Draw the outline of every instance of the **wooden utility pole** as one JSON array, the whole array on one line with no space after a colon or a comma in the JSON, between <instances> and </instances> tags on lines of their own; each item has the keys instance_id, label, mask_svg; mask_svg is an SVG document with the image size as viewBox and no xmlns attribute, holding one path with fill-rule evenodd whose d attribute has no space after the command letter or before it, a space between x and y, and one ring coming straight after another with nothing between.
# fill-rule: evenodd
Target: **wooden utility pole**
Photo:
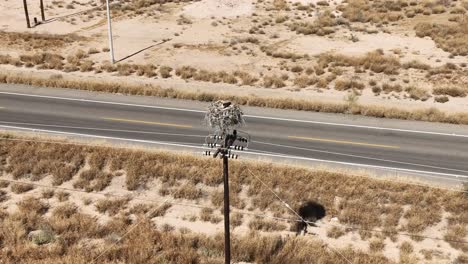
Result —
<instances>
[{"instance_id":1,"label":"wooden utility pole","mask_svg":"<svg viewBox=\"0 0 468 264\"><path fill-rule=\"evenodd\" d=\"M45 21L45 17L44 8L43 0L40 0L40 5L41 13L42 21Z\"/></svg>"},{"instance_id":2,"label":"wooden utility pole","mask_svg":"<svg viewBox=\"0 0 468 264\"><path fill-rule=\"evenodd\" d=\"M23 0L23 2L25 14L27 24L27 28L31 28L29 17L29 15L27 5L27 0Z\"/></svg>"}]
</instances>

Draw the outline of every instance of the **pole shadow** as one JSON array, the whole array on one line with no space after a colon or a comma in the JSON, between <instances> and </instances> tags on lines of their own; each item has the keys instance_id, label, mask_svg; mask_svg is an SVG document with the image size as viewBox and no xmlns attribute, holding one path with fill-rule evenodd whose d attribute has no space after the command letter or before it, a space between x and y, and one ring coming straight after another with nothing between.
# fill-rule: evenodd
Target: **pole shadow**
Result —
<instances>
[{"instance_id":1,"label":"pole shadow","mask_svg":"<svg viewBox=\"0 0 468 264\"><path fill-rule=\"evenodd\" d=\"M103 4L86 10L76 12L71 14L63 15L64 16L55 17L48 19L47 19L44 21L40 21L36 24L31 27L34 27L39 26L43 24L48 24L64 18L67 18L81 15L87 12L96 10L101 8L104 6Z\"/></svg>"},{"instance_id":2,"label":"pole shadow","mask_svg":"<svg viewBox=\"0 0 468 264\"><path fill-rule=\"evenodd\" d=\"M152 48L156 46L162 45L163 44L171 40L172 39L165 39L160 42L155 44L153 44L140 50L135 52L120 59L115 61L115 63L118 63L128 59L142 52Z\"/></svg>"}]
</instances>

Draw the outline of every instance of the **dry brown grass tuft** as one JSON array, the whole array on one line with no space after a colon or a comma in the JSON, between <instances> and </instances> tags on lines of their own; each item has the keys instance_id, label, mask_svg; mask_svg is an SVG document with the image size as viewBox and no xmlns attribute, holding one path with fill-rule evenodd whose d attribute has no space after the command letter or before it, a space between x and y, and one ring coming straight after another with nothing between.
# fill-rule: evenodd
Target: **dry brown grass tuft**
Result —
<instances>
[{"instance_id":1,"label":"dry brown grass tuft","mask_svg":"<svg viewBox=\"0 0 468 264\"><path fill-rule=\"evenodd\" d=\"M339 79L335 81L335 89L339 91L352 90L352 89L363 90L365 87L366 86L362 83L355 80Z\"/></svg>"},{"instance_id":2,"label":"dry brown grass tuft","mask_svg":"<svg viewBox=\"0 0 468 264\"><path fill-rule=\"evenodd\" d=\"M328 237L336 239L344 235L345 235L345 230L343 228L336 226L332 226L331 228L327 230L327 237Z\"/></svg>"},{"instance_id":3,"label":"dry brown grass tuft","mask_svg":"<svg viewBox=\"0 0 468 264\"><path fill-rule=\"evenodd\" d=\"M411 98L415 100L427 101L430 97L429 93L424 89L423 88L419 88L414 86L412 86L405 88L405 90L409 95L410 97Z\"/></svg>"},{"instance_id":4,"label":"dry brown grass tuft","mask_svg":"<svg viewBox=\"0 0 468 264\"><path fill-rule=\"evenodd\" d=\"M15 183L13 184L12 184L10 188L13 193L18 194L24 193L34 189L34 186L30 184Z\"/></svg>"},{"instance_id":5,"label":"dry brown grass tuft","mask_svg":"<svg viewBox=\"0 0 468 264\"><path fill-rule=\"evenodd\" d=\"M286 225L277 221L260 218L255 218L249 222L249 228L254 231L263 231L267 232L276 231L282 231L287 229Z\"/></svg>"},{"instance_id":6,"label":"dry brown grass tuft","mask_svg":"<svg viewBox=\"0 0 468 264\"><path fill-rule=\"evenodd\" d=\"M286 85L283 79L279 76L275 75L270 75L272 76L264 76L263 79L263 86L267 88L282 88L286 86Z\"/></svg>"},{"instance_id":7,"label":"dry brown grass tuft","mask_svg":"<svg viewBox=\"0 0 468 264\"><path fill-rule=\"evenodd\" d=\"M319 15L317 19L312 23L305 22L297 23L292 23L289 28L299 34L309 35L314 34L314 35L323 36L331 34L335 32L334 27L339 24L334 15L329 11L325 11Z\"/></svg>"},{"instance_id":8,"label":"dry brown grass tuft","mask_svg":"<svg viewBox=\"0 0 468 264\"><path fill-rule=\"evenodd\" d=\"M78 41L83 41L87 38L73 34L61 35L48 34L20 32L10 32L0 31L0 43L3 43L3 45L12 47L24 50L44 50L57 49Z\"/></svg>"},{"instance_id":9,"label":"dry brown grass tuft","mask_svg":"<svg viewBox=\"0 0 468 264\"><path fill-rule=\"evenodd\" d=\"M454 55L464 56L468 55L468 17L464 16L456 23L447 25L426 23L422 23L418 24L415 28L417 36L422 37L430 36L437 44L441 48L446 51Z\"/></svg>"},{"instance_id":10,"label":"dry brown grass tuft","mask_svg":"<svg viewBox=\"0 0 468 264\"><path fill-rule=\"evenodd\" d=\"M438 95L446 95L454 97L466 97L468 93L468 89L460 87L438 87L433 89L433 94Z\"/></svg>"},{"instance_id":11,"label":"dry brown grass tuft","mask_svg":"<svg viewBox=\"0 0 468 264\"><path fill-rule=\"evenodd\" d=\"M222 219L220 216L214 215L213 209L209 208L202 208L200 212L200 220L207 222L210 222L216 224L222 221Z\"/></svg>"},{"instance_id":12,"label":"dry brown grass tuft","mask_svg":"<svg viewBox=\"0 0 468 264\"><path fill-rule=\"evenodd\" d=\"M111 216L112 216L118 213L118 212L126 207L129 201L129 199L125 198L120 198L118 199L104 199L98 200L95 206L98 212L102 213L106 213Z\"/></svg>"},{"instance_id":13,"label":"dry brown grass tuft","mask_svg":"<svg viewBox=\"0 0 468 264\"><path fill-rule=\"evenodd\" d=\"M377 73L383 73L389 75L395 75L399 74L399 69L401 68L401 64L398 57L393 56L389 55L385 55L382 50L375 50L377 51L370 52L363 56L357 57L335 54L327 53L320 55L318 63L320 67L324 68L329 67L329 65L336 67L349 67L362 68Z\"/></svg>"}]
</instances>

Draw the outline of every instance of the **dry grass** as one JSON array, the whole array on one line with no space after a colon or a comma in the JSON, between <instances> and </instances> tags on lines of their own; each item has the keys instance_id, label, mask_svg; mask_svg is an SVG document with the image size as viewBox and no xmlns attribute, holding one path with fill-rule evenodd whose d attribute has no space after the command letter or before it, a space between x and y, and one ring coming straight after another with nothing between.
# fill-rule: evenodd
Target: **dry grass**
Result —
<instances>
[{"instance_id":1,"label":"dry grass","mask_svg":"<svg viewBox=\"0 0 468 264\"><path fill-rule=\"evenodd\" d=\"M159 228L147 218L142 216L137 219L140 223L123 239L118 243L114 243L133 223L120 217L115 217L105 224L100 224L92 217L83 213L73 204L67 204L53 210L51 217L46 217L34 213L27 215L16 212L3 215L3 224L4 228L0 229L0 236L4 243L0 246L3 252L15 252L0 255L0 261L6 263L88 263L94 261L97 256L105 253L96 260L102 263L221 263L223 259L222 235L207 236L202 234L188 233L163 227ZM301 238L283 238L279 236L262 236L257 233L252 233L247 236L232 236L232 257L234 262L263 263L313 263L317 261L329 261L337 264L343 260L341 256L327 249L322 243ZM351 261L381 264L393 263L384 257L367 255L364 252L346 249L339 252ZM40 230L41 234L48 233L48 238L35 239L37 246L31 246L28 236L29 230ZM48 226L42 231L39 226Z\"/></svg>"},{"instance_id":2,"label":"dry grass","mask_svg":"<svg viewBox=\"0 0 468 264\"><path fill-rule=\"evenodd\" d=\"M414 120L460 124L468 124L468 113L460 113L448 114L433 108L413 110L407 110L378 106L357 105L353 106L353 111L350 111L348 104L341 104L325 103L314 101L273 98L264 98L252 96L245 96L223 95L212 93L200 93L188 92L171 89L163 89L157 86L147 85L143 86L114 82L88 81L68 80L64 78L59 78L55 79L0 73L0 83L11 83L60 88L69 88L101 92L119 93L133 95L141 95L193 100L208 102L215 100L226 100L235 101L241 105L287 109L317 112L340 113L352 113L356 115L360 115L381 118L391 118L409 120ZM280 85L282 80L280 77L276 76Z\"/></svg>"},{"instance_id":3,"label":"dry grass","mask_svg":"<svg viewBox=\"0 0 468 264\"><path fill-rule=\"evenodd\" d=\"M430 97L429 93L425 90L425 89L412 86L405 88L405 91L409 94L410 98L414 99L415 100L427 101Z\"/></svg>"},{"instance_id":4,"label":"dry grass","mask_svg":"<svg viewBox=\"0 0 468 264\"><path fill-rule=\"evenodd\" d=\"M34 186L30 184L24 184L14 183L16 184L12 184L10 188L13 193L18 194L24 193L34 189Z\"/></svg>"},{"instance_id":5,"label":"dry grass","mask_svg":"<svg viewBox=\"0 0 468 264\"><path fill-rule=\"evenodd\" d=\"M336 226L332 226L331 228L327 230L327 237L328 237L336 239L344 235L345 235L345 230L343 228Z\"/></svg>"},{"instance_id":6,"label":"dry grass","mask_svg":"<svg viewBox=\"0 0 468 264\"><path fill-rule=\"evenodd\" d=\"M338 21L330 11L327 11L320 14L316 20L312 23L306 22L296 23L292 23L289 28L299 34L309 35L314 34L314 35L323 36L331 34L335 32L334 26L338 25Z\"/></svg>"},{"instance_id":7,"label":"dry grass","mask_svg":"<svg viewBox=\"0 0 468 264\"><path fill-rule=\"evenodd\" d=\"M272 232L273 231L281 231L286 230L287 226L277 221L259 218L254 218L256 219L251 220L248 225L251 230L256 231Z\"/></svg>"},{"instance_id":8,"label":"dry grass","mask_svg":"<svg viewBox=\"0 0 468 264\"><path fill-rule=\"evenodd\" d=\"M421 233L428 227L441 221L443 212L449 212L453 219L454 225L463 223L463 216L468 210L464 194L399 183L382 182L377 180L347 176L343 174L320 171L313 171L291 167L272 166L268 164L255 164L242 162L231 165L232 178L231 185L233 190L232 197L234 208L242 209L247 203L262 211L268 210L279 216L290 217L289 214L274 196L263 188L261 184L253 179L246 168L261 177L268 177L267 183L274 185L279 195L296 207L305 201L317 201L325 206L328 214L337 215L341 223L362 227L367 229L382 228L390 233L396 230L401 217L406 219L407 224L403 226L403 230L413 233ZM149 153L140 151L122 150L100 147L85 147L26 142L1 141L0 152L3 158L10 160L26 159L32 171L39 167L44 170L51 171L40 161L47 158L53 153L61 153L61 161L71 163L77 157L88 157L92 167L101 169L108 167L112 170L126 170L127 189L132 190L145 187L150 181L158 180L171 185L188 181L187 188L179 187L182 194L177 198L198 199L200 192L196 185L201 184L215 187L221 185L220 178L221 172L219 167L208 166L210 161L196 157L163 153ZM129 199L102 199L94 205L99 212L114 215L127 205ZM268 221L256 218L250 225L252 228L261 230L282 229L283 227L271 227ZM18 163L12 163L1 170L8 171L17 171ZM237 195L245 188L248 200ZM16 175L20 178L33 177L27 172ZM335 202L338 196L341 201L337 208ZM402 206L407 206L408 210L403 214ZM319 191L314 186L323 186ZM221 203L214 201L217 207ZM207 166L214 169L206 170ZM48 166L54 166L49 161ZM79 168L85 167L82 163ZM360 234L367 238L366 234Z\"/></svg>"},{"instance_id":9,"label":"dry grass","mask_svg":"<svg viewBox=\"0 0 468 264\"><path fill-rule=\"evenodd\" d=\"M428 36L432 38L440 48L454 55L464 56L468 55L468 16L464 16L459 19L457 23L453 23L449 25L443 24L445 25L440 24L422 23L418 24L415 29L417 36L422 37Z\"/></svg>"},{"instance_id":10,"label":"dry grass","mask_svg":"<svg viewBox=\"0 0 468 264\"><path fill-rule=\"evenodd\" d=\"M444 212L451 214L446 239L461 239L466 229L466 214L468 207L465 194L402 183L388 182L336 173L260 163L236 162L231 165L231 183L233 199L233 208L241 209L241 203L248 203L253 209L270 212L279 217L292 217L277 198L251 176L249 170L274 188L278 194L295 208L305 201L316 201L326 208L327 214L338 216L340 223L368 229L378 228L385 231L385 236L392 237L391 231L401 231L420 233L441 221ZM192 196L193 188L200 183L205 186L220 187L221 166L213 166L212 161L195 157L168 153L83 146L44 143L9 141L2 140L0 146L0 158L8 160L28 159L31 170L51 171L52 162L42 163L53 153L57 153L58 162L74 163L76 159L85 159L88 164L80 163L79 168L89 166L97 170L126 171L127 189L145 188L147 184L155 180L175 186L179 183L188 183L188 196L195 200L198 195ZM25 245L27 232L40 229L46 223L54 237L64 238L51 243L64 242L60 256L72 257L80 248L79 241L90 239L111 240L123 232L132 222L128 217L127 212L140 219L144 217L151 218L164 215L170 205L137 205L127 208L128 199L103 199L95 202L96 211L113 217L108 224L99 224L95 219L80 212L77 206L70 202L64 203L52 209L43 201L29 198L21 202L20 209L31 213L22 215L2 216L8 218L3 223L6 228L0 230L0 238L5 242L0 247ZM279 256L272 253L264 259L255 256L251 248L269 248L263 239L251 234L243 246L236 237L233 246L237 261L267 261L271 263L293 260L303 261L309 253L316 259L318 255L310 253L310 242L298 240L291 256ZM280 222L257 218L248 223L250 229L268 232L287 230L287 225ZM129 241L145 248L144 243L135 241L157 230L147 221L151 228L147 230L136 229L116 247L120 248ZM223 218L214 215L212 209L203 209L199 217L204 221L219 223ZM378 253L382 250L382 238L380 234L370 240L370 248ZM115 261L127 261L127 259L113 251L104 258ZM0 172L15 171L19 163L11 163L1 168ZM327 232L329 237L340 237L345 230L332 229ZM242 217L234 213L232 217L234 226L240 225ZM36 255L18 252L17 256L23 257L23 262ZM160 240L161 236L156 239L151 239L151 246L139 252L143 254ZM29 171L16 176L23 179L33 178ZM308 247L304 254L297 248L302 243L306 243ZM360 260L377 257L359 253ZM346 249L344 253L352 259L355 253ZM11 260L12 255L1 255L0 260ZM44 212L51 211L50 218L44 220ZM278 240L274 250L280 250L282 242ZM213 245L203 244L202 248L216 249ZM98 253L87 247L88 256ZM400 230L398 226L400 221L408 223ZM175 231L166 228L163 234L168 235ZM372 233L361 233L363 237L370 238ZM371 263L386 263L380 256L377 261ZM48 193L42 197L49 198L54 194ZM81 177L77 173L73 178ZM403 207L409 208L403 213ZM147 215L156 208L152 215Z\"/></svg>"},{"instance_id":11,"label":"dry grass","mask_svg":"<svg viewBox=\"0 0 468 264\"><path fill-rule=\"evenodd\" d=\"M377 51L370 52L365 55L357 57L337 54L327 53L320 55L319 58L318 63L321 68L331 67L353 67L358 69L361 68L365 70L369 70L375 73L383 73L389 75L395 75L399 74L399 71L402 66L400 62L399 58L391 55L385 55L382 50L375 50Z\"/></svg>"},{"instance_id":12,"label":"dry grass","mask_svg":"<svg viewBox=\"0 0 468 264\"><path fill-rule=\"evenodd\" d=\"M468 89L460 87L438 87L433 89L433 94L436 95L446 95L454 97L466 97L468 93Z\"/></svg>"},{"instance_id":13,"label":"dry grass","mask_svg":"<svg viewBox=\"0 0 468 264\"><path fill-rule=\"evenodd\" d=\"M365 87L366 86L362 83L358 81L354 80L342 79L337 79L335 83L335 89L339 91L351 90L354 89L359 90L363 90Z\"/></svg>"},{"instance_id":14,"label":"dry grass","mask_svg":"<svg viewBox=\"0 0 468 264\"><path fill-rule=\"evenodd\" d=\"M0 41L3 45L29 51L34 50L51 50L61 48L72 43L79 41L85 41L87 38L73 34L62 35L46 34L39 33L15 32L10 32L0 31Z\"/></svg>"},{"instance_id":15,"label":"dry grass","mask_svg":"<svg viewBox=\"0 0 468 264\"><path fill-rule=\"evenodd\" d=\"M125 198L120 198L122 199L106 199L98 200L95 206L98 212L102 213L106 213L112 216L116 214L127 206L129 199Z\"/></svg>"}]
</instances>

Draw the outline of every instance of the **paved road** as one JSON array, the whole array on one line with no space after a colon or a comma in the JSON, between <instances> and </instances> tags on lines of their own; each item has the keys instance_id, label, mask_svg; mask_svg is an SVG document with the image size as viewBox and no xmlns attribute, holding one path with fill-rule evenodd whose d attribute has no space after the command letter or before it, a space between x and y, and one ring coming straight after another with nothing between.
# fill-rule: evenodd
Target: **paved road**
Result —
<instances>
[{"instance_id":1,"label":"paved road","mask_svg":"<svg viewBox=\"0 0 468 264\"><path fill-rule=\"evenodd\" d=\"M457 181L468 177L468 130L462 126L458 127L428 124L417 122L403 122L389 127L368 125L365 121L337 123L344 115L321 115L319 119L307 118L296 120L298 116L302 117L305 113L296 114L292 111L286 112L277 111L269 115L257 114L262 111L246 107L246 119L247 125L243 130L249 133L253 140L249 148L251 153L262 153L261 156L281 158L286 155L304 159L333 161L338 165L354 164L383 167L419 173L426 172L434 176L452 180L458 177ZM115 100L110 96L99 100L91 93L76 95L69 93L56 98L53 90L39 93L30 93L24 90L13 91L0 85L0 128L19 127L91 135L105 137L155 141L177 145L194 146L201 146L209 130L202 124L204 104L174 100L176 107L171 107L171 100L162 103L142 104L138 98L126 97L125 101Z\"/></svg>"}]
</instances>

